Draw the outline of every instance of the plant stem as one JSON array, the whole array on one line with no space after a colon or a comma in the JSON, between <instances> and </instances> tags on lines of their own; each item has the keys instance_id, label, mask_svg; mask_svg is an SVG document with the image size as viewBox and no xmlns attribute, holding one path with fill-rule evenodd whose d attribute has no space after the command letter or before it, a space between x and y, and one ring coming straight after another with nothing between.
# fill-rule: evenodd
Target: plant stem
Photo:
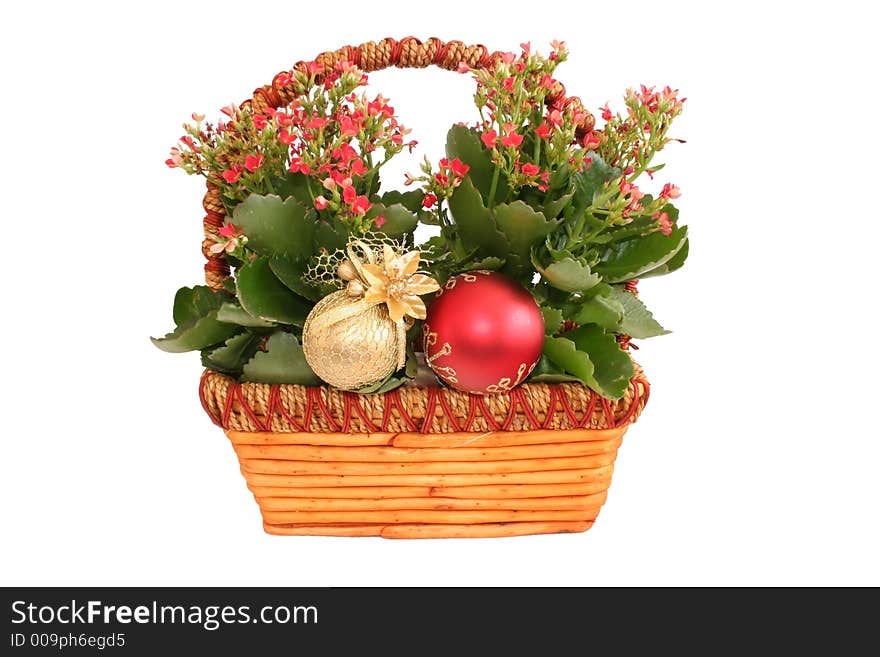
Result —
<instances>
[{"instance_id":1,"label":"plant stem","mask_svg":"<svg viewBox=\"0 0 880 657\"><path fill-rule=\"evenodd\" d=\"M493 176L488 199L488 208L491 209L494 205L494 201L499 179L500 175L500 163L496 163Z\"/></svg>"}]
</instances>

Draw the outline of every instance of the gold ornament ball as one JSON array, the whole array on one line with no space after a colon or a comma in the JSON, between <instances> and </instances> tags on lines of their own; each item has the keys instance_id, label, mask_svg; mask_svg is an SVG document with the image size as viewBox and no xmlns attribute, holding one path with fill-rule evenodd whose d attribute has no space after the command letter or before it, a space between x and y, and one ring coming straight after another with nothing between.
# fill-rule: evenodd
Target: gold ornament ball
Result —
<instances>
[{"instance_id":1,"label":"gold ornament ball","mask_svg":"<svg viewBox=\"0 0 880 657\"><path fill-rule=\"evenodd\" d=\"M330 294L319 301L307 317L303 330L303 351L308 364L318 377L330 385L343 390L353 390L382 381L397 369L398 345L398 334L395 323L389 318L387 308L384 304L374 305L353 316L314 330L315 320L328 313L337 312L347 306L362 301L351 296L344 289Z\"/></svg>"}]
</instances>

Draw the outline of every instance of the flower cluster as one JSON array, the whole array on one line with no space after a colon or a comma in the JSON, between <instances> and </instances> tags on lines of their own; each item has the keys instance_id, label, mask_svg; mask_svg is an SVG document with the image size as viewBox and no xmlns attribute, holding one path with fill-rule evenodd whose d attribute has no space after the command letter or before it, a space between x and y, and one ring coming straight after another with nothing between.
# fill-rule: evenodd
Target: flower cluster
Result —
<instances>
[{"instance_id":1,"label":"flower cluster","mask_svg":"<svg viewBox=\"0 0 880 657\"><path fill-rule=\"evenodd\" d=\"M240 230L240 229L231 223L227 223L219 229L218 234L212 236L216 243L210 247L209 251L214 254L226 253L242 260L244 259L244 247L247 243L248 239Z\"/></svg>"},{"instance_id":2,"label":"flower cluster","mask_svg":"<svg viewBox=\"0 0 880 657\"><path fill-rule=\"evenodd\" d=\"M381 95L371 99L355 90L367 83L367 76L350 62L341 62L329 73L316 61L278 77L276 84L294 91L294 98L284 107L261 114L231 105L222 111L229 119L214 126L203 122L204 116L192 115L196 123L183 126L186 132L165 163L192 173L204 175L220 188L225 199L234 205L253 193L271 193L291 182L289 174L302 177L315 208L348 223L360 230L366 230L371 222L365 217L371 206L368 196L380 168L406 147L412 148L416 142L405 140L408 130L398 122L393 109Z\"/></svg>"},{"instance_id":3,"label":"flower cluster","mask_svg":"<svg viewBox=\"0 0 880 657\"><path fill-rule=\"evenodd\" d=\"M439 199L448 200L455 188L459 186L470 168L458 158L451 159L443 158L439 161L439 169L435 173L427 156L421 168L424 175L416 177L406 173L406 185L410 185L416 182L423 182L424 195L421 206L426 209L432 208L437 204Z\"/></svg>"}]
</instances>

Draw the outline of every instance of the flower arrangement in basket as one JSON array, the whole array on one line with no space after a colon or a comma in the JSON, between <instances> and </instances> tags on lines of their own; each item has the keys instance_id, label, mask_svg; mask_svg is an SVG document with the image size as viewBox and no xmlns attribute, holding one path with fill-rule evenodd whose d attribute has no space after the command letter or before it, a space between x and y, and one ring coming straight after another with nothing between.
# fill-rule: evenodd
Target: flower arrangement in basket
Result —
<instances>
[{"instance_id":1,"label":"flower arrangement in basket","mask_svg":"<svg viewBox=\"0 0 880 657\"><path fill-rule=\"evenodd\" d=\"M174 301L175 331L153 342L166 352L200 351L205 368L199 392L205 411L228 434L269 533L409 537L480 537L582 531L591 526L604 502L621 437L647 402L649 383L629 355L630 340L666 333L636 295L635 279L666 274L682 267L688 251L687 230L678 224L678 188L667 182L654 197L639 190L636 181L663 168L652 159L669 141L670 124L683 108L675 90L644 88L626 91L624 111L601 108L602 125L554 76L567 54L564 43L554 42L547 58L523 44L519 55L453 42L408 38L341 48L281 73L240 106L229 105L216 125L195 114L166 164L207 178L204 255L207 285L179 289ZM366 72L392 66L430 66L474 74L476 121L449 129L445 157L436 164L426 159L418 175L406 175L406 191L380 189L380 170L391 158L414 145L387 98L365 94ZM417 244L417 226L432 236Z\"/></svg>"}]
</instances>

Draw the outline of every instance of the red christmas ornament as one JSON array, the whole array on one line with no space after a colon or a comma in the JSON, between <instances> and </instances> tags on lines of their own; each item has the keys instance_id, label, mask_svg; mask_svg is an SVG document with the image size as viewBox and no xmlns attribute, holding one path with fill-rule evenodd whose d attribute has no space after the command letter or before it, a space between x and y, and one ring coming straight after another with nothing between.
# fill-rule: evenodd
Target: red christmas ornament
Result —
<instances>
[{"instance_id":1,"label":"red christmas ornament","mask_svg":"<svg viewBox=\"0 0 880 657\"><path fill-rule=\"evenodd\" d=\"M432 370L447 384L459 390L479 394L489 394L507 391L519 384L531 373L541 355L544 339L544 320L536 301L528 291L516 282L498 273L489 271L472 271L450 279L430 304L423 327L425 357Z\"/></svg>"}]
</instances>

